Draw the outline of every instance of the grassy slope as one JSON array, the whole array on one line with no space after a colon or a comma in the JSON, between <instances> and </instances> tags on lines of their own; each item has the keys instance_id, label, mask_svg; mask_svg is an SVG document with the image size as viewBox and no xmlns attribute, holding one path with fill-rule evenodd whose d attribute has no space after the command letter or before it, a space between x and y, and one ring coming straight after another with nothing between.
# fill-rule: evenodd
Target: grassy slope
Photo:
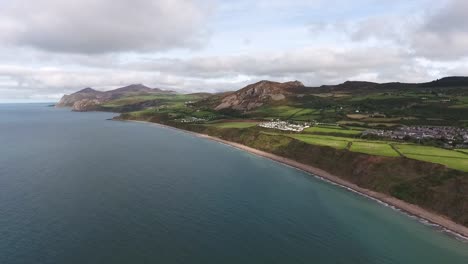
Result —
<instances>
[{"instance_id":1,"label":"grassy slope","mask_svg":"<svg viewBox=\"0 0 468 264\"><path fill-rule=\"evenodd\" d=\"M363 142L353 142L351 147L350 150L354 152L366 153L366 154L382 156L393 157L398 157L399 155L390 145L385 143Z\"/></svg>"},{"instance_id":2,"label":"grassy slope","mask_svg":"<svg viewBox=\"0 0 468 264\"><path fill-rule=\"evenodd\" d=\"M219 123L210 124L207 126L214 126L220 128L247 128L256 126L259 123L257 122L223 122Z\"/></svg>"},{"instance_id":3,"label":"grassy slope","mask_svg":"<svg viewBox=\"0 0 468 264\"><path fill-rule=\"evenodd\" d=\"M340 139L335 140L331 140L326 137L321 136L297 134L292 134L287 136L304 142L309 144L316 145L327 146L339 149L343 149L347 146L349 141L347 140L338 140Z\"/></svg>"},{"instance_id":4,"label":"grassy slope","mask_svg":"<svg viewBox=\"0 0 468 264\"><path fill-rule=\"evenodd\" d=\"M324 135L296 134L284 134L284 136L290 137L304 142L310 144L315 145L332 147L338 149L345 149L351 141L351 146L350 151L363 153L371 155L391 157L397 157L401 155L391 147L392 143L405 157L412 159L445 165L450 168L468 172L468 155L454 150L448 150L440 148L421 146L413 144L395 144L395 142L389 141L368 140L356 138L350 138L334 136ZM276 132L264 132L265 134L274 135L282 135L282 133Z\"/></svg>"},{"instance_id":5,"label":"grassy slope","mask_svg":"<svg viewBox=\"0 0 468 264\"><path fill-rule=\"evenodd\" d=\"M361 131L357 130L349 129L345 129L337 127L333 128L331 127L327 127L313 126L315 127L311 127L304 130L305 132L316 133L323 133L336 134L353 135L357 135L361 134Z\"/></svg>"},{"instance_id":6,"label":"grassy slope","mask_svg":"<svg viewBox=\"0 0 468 264\"><path fill-rule=\"evenodd\" d=\"M440 148L412 145L408 145L396 145L396 148L404 155L409 158L430 162L435 163L442 164L452 168L468 172L468 155L466 155L457 151L441 149Z\"/></svg>"}]
</instances>

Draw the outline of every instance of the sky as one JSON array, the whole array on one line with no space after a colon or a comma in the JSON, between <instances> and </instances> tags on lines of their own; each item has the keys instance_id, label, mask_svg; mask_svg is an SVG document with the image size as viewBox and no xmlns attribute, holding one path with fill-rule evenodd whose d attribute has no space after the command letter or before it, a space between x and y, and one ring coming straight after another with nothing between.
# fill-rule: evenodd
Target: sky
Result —
<instances>
[{"instance_id":1,"label":"sky","mask_svg":"<svg viewBox=\"0 0 468 264\"><path fill-rule=\"evenodd\" d=\"M391 0L288 0L87 0L73 1L51 0L0 0L0 102L17 102L56 101L62 96L86 87L107 90L135 83L142 83L148 86L184 92L216 92L239 89L247 84L262 80L285 81L298 80L309 86L340 83L349 80L384 82L424 82L447 76L468 76L468 24L466 20L467 0Z\"/></svg>"}]
</instances>

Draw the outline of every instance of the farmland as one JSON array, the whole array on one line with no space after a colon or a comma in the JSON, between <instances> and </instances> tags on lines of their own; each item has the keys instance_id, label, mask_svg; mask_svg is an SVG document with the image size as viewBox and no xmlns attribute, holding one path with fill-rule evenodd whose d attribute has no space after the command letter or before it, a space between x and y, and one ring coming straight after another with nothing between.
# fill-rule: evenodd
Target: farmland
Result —
<instances>
[{"instance_id":1,"label":"farmland","mask_svg":"<svg viewBox=\"0 0 468 264\"><path fill-rule=\"evenodd\" d=\"M259 123L257 122L218 122L220 123L216 123L208 124L208 126L212 126L220 128L238 128L240 129L252 127L256 126Z\"/></svg>"},{"instance_id":2,"label":"farmland","mask_svg":"<svg viewBox=\"0 0 468 264\"><path fill-rule=\"evenodd\" d=\"M366 142L358 141L356 141L352 143L350 150L354 152L358 152L367 154L372 155L383 156L394 157L398 157L399 155L390 145L386 143Z\"/></svg>"},{"instance_id":3,"label":"farmland","mask_svg":"<svg viewBox=\"0 0 468 264\"><path fill-rule=\"evenodd\" d=\"M326 146L338 149L348 149L349 151L367 154L370 155L392 157L399 157L400 155L398 151L405 157L407 158L441 164L451 168L464 171L468 171L468 150L449 150L435 147L423 146L412 144L403 144L390 141L368 140L357 138L326 135L298 134L285 134L273 132L263 132L272 135L281 135L293 138L312 145Z\"/></svg>"},{"instance_id":4,"label":"farmland","mask_svg":"<svg viewBox=\"0 0 468 264\"><path fill-rule=\"evenodd\" d=\"M348 144L349 141L340 139L331 140L331 139L326 137L309 135L299 134L295 134L293 135L288 135L288 136L313 145L327 146L339 149L345 149Z\"/></svg>"},{"instance_id":5,"label":"farmland","mask_svg":"<svg viewBox=\"0 0 468 264\"><path fill-rule=\"evenodd\" d=\"M358 129L345 129L341 127L335 126L337 127L323 126L314 126L304 130L304 132L309 133L331 134L335 134L354 135L358 135L362 133L362 130Z\"/></svg>"},{"instance_id":6,"label":"farmland","mask_svg":"<svg viewBox=\"0 0 468 264\"><path fill-rule=\"evenodd\" d=\"M468 155L457 151L449 150L433 147L420 146L416 145L400 144L395 146L405 157L420 160L429 162L442 164L452 168L464 171L468 171Z\"/></svg>"}]
</instances>

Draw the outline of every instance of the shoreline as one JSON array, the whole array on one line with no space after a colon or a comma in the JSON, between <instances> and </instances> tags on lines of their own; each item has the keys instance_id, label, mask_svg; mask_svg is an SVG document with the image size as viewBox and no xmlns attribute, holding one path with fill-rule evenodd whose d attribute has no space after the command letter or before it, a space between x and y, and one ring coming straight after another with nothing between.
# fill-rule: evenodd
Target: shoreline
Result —
<instances>
[{"instance_id":1,"label":"shoreline","mask_svg":"<svg viewBox=\"0 0 468 264\"><path fill-rule=\"evenodd\" d=\"M261 157L266 158L309 174L314 177L345 189L375 201L418 220L421 223L435 228L456 238L464 242L468 242L468 228L451 220L444 216L431 212L416 205L403 201L391 196L360 187L355 184L342 179L321 169L270 153L233 142L203 134L181 129L163 124L145 121L133 120L121 120L117 119L117 121L132 122L150 124L191 134L197 137L211 140L249 153Z\"/></svg>"}]
</instances>

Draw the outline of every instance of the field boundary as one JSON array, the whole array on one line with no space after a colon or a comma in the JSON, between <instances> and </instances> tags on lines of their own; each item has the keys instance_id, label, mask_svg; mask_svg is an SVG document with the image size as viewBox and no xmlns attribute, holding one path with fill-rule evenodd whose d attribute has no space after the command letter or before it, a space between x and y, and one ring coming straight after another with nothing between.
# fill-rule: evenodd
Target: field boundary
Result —
<instances>
[{"instance_id":1,"label":"field boundary","mask_svg":"<svg viewBox=\"0 0 468 264\"><path fill-rule=\"evenodd\" d=\"M400 155L400 157L406 158L406 156L394 145L396 144L390 143L392 144L387 144L390 145L392 149Z\"/></svg>"}]
</instances>

